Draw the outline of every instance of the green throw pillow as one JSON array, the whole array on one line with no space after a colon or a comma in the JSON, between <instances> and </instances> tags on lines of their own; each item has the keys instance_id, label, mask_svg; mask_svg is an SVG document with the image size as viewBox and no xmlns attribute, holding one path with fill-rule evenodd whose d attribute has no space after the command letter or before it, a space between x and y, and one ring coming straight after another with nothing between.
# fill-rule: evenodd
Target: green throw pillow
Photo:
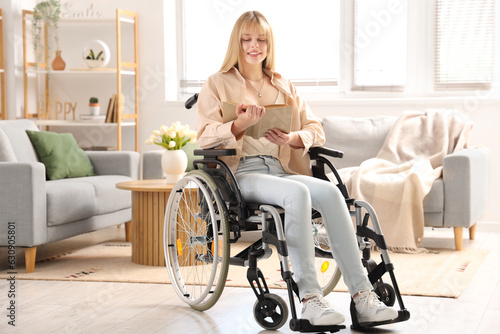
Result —
<instances>
[{"instance_id":1,"label":"green throw pillow","mask_svg":"<svg viewBox=\"0 0 500 334\"><path fill-rule=\"evenodd\" d=\"M186 172L188 172L194 169L193 164L194 159L196 158L196 159L200 158L199 156L195 156L193 151L196 149L200 148L199 147L197 143L194 143L188 142L182 149L186 154L188 158L188 165L186 169Z\"/></svg>"},{"instance_id":2,"label":"green throw pillow","mask_svg":"<svg viewBox=\"0 0 500 334\"><path fill-rule=\"evenodd\" d=\"M26 130L29 137L41 162L45 165L46 169L47 178L51 180L66 178L89 176L95 175L93 167L86 153L78 147L77 143L72 134L68 133L58 133L46 131L36 131Z\"/></svg>"}]
</instances>

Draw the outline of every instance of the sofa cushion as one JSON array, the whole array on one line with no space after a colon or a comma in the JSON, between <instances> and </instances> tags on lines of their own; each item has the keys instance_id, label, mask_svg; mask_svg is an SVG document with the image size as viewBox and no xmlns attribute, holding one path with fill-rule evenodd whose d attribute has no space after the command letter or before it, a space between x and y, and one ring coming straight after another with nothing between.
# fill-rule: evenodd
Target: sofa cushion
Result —
<instances>
[{"instance_id":1,"label":"sofa cushion","mask_svg":"<svg viewBox=\"0 0 500 334\"><path fill-rule=\"evenodd\" d=\"M0 128L0 162L13 162L17 161L17 159L14 152L11 144L10 141L4 131Z\"/></svg>"},{"instance_id":2,"label":"sofa cushion","mask_svg":"<svg viewBox=\"0 0 500 334\"><path fill-rule=\"evenodd\" d=\"M26 131L41 161L46 166L46 172L48 180L55 180L65 178L71 178L95 175L93 167L88 157L83 150L79 148L77 143L72 134L68 133L43 132L27 130Z\"/></svg>"},{"instance_id":3,"label":"sofa cushion","mask_svg":"<svg viewBox=\"0 0 500 334\"><path fill-rule=\"evenodd\" d=\"M425 226L443 227L444 223L444 183L442 178L438 178L440 179L435 180L429 192L426 196L423 201L424 217Z\"/></svg>"},{"instance_id":4,"label":"sofa cushion","mask_svg":"<svg viewBox=\"0 0 500 334\"><path fill-rule=\"evenodd\" d=\"M49 226L53 226L60 225L92 217L96 215L112 213L119 210L126 209L131 207L131 192L116 188L116 183L133 180L130 177L118 175L106 175L104 176L93 176L77 178L69 178L51 181L47 181L47 221Z\"/></svg>"},{"instance_id":5,"label":"sofa cushion","mask_svg":"<svg viewBox=\"0 0 500 334\"><path fill-rule=\"evenodd\" d=\"M326 141L324 146L343 151L345 156L341 159L336 159L332 160L337 169L348 167L358 166L365 160L375 157L382 146L389 131L396 120L396 116L379 116L358 118L337 116L326 116L323 120L323 125Z\"/></svg>"},{"instance_id":6,"label":"sofa cushion","mask_svg":"<svg viewBox=\"0 0 500 334\"><path fill-rule=\"evenodd\" d=\"M429 192L424 199L423 202L424 212L442 212L444 209L444 183L442 178L438 178L438 179L434 181L431 188Z\"/></svg>"},{"instance_id":7,"label":"sofa cushion","mask_svg":"<svg viewBox=\"0 0 500 334\"><path fill-rule=\"evenodd\" d=\"M93 186L95 192L96 208L96 214L105 214L132 207L131 206L131 192L129 191L116 188L116 184L120 182L131 181L132 178L120 175L107 175L103 176L95 176L76 179L80 182L84 182Z\"/></svg>"},{"instance_id":8,"label":"sofa cushion","mask_svg":"<svg viewBox=\"0 0 500 334\"><path fill-rule=\"evenodd\" d=\"M46 181L47 203L47 226L53 226L60 225L84 219L89 218L95 215L97 211L97 206L94 186L90 183L73 181L79 178L69 179ZM73 180L70 182L66 181Z\"/></svg>"},{"instance_id":9,"label":"sofa cushion","mask_svg":"<svg viewBox=\"0 0 500 334\"><path fill-rule=\"evenodd\" d=\"M10 120L0 121L0 128L5 134L9 141L12 148L12 152L15 154L16 160L14 161L25 162L39 162L37 155L31 142L26 132L28 130L39 131L36 125L32 120L20 119L18 120Z\"/></svg>"}]
</instances>

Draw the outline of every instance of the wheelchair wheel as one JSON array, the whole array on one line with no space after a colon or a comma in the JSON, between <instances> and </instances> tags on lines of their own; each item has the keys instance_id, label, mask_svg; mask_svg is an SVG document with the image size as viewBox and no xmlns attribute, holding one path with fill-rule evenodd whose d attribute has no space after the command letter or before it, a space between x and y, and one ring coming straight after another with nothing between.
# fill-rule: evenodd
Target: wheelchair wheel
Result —
<instances>
[{"instance_id":1,"label":"wheelchair wheel","mask_svg":"<svg viewBox=\"0 0 500 334\"><path fill-rule=\"evenodd\" d=\"M312 222L313 236L315 248L315 265L317 277L320 285L322 287L324 296L328 295L335 287L339 281L341 276L341 271L333 257L330 247L330 245L322 219L322 218L318 212L313 212Z\"/></svg>"},{"instance_id":2,"label":"wheelchair wheel","mask_svg":"<svg viewBox=\"0 0 500 334\"><path fill-rule=\"evenodd\" d=\"M213 306L221 296L227 278L229 263L229 228L226 214L223 208L224 202L217 196L218 188L212 178L203 171L196 170L188 173L174 186L168 201L166 209L164 227L164 248L166 264L169 276L175 291L181 299L195 309L202 311L206 310Z\"/></svg>"},{"instance_id":3,"label":"wheelchair wheel","mask_svg":"<svg viewBox=\"0 0 500 334\"><path fill-rule=\"evenodd\" d=\"M268 330L276 330L280 328L287 322L288 316L288 308L286 303L283 298L277 295L271 293L267 293L264 295L265 299L263 300L257 300L254 305L254 317L261 327Z\"/></svg>"},{"instance_id":4,"label":"wheelchair wheel","mask_svg":"<svg viewBox=\"0 0 500 334\"><path fill-rule=\"evenodd\" d=\"M375 291L383 303L387 306L392 306L395 304L396 298L396 294L394 289L391 285L387 283L383 283L382 286L376 288Z\"/></svg>"}]
</instances>

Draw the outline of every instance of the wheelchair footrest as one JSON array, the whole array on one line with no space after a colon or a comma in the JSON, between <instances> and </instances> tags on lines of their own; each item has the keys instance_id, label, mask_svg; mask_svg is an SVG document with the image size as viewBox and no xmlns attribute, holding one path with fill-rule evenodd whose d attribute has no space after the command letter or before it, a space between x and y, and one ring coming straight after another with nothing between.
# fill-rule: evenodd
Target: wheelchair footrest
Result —
<instances>
[{"instance_id":1,"label":"wheelchair footrest","mask_svg":"<svg viewBox=\"0 0 500 334\"><path fill-rule=\"evenodd\" d=\"M383 325L400 322L406 321L410 319L410 312L406 309L402 309L404 310L398 310L398 317L394 319L385 321L375 322L358 322L357 318L352 317L352 321L351 329L356 330L360 330L377 326ZM352 316L352 312L351 315Z\"/></svg>"},{"instance_id":2,"label":"wheelchair footrest","mask_svg":"<svg viewBox=\"0 0 500 334\"><path fill-rule=\"evenodd\" d=\"M316 332L314 333L321 332L327 332L334 333L346 328L345 325L341 325L319 326L315 326L311 324L308 320L304 319L292 319L289 324L292 331L305 332Z\"/></svg>"}]
</instances>

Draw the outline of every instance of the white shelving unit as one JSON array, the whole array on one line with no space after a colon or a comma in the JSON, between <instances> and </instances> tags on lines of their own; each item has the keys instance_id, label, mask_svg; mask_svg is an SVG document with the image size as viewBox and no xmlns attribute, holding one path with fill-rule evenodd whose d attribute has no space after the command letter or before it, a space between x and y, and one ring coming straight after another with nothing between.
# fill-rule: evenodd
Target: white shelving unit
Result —
<instances>
[{"instance_id":1,"label":"white shelving unit","mask_svg":"<svg viewBox=\"0 0 500 334\"><path fill-rule=\"evenodd\" d=\"M122 127L135 127L135 150L138 151L138 115L139 111L138 100L138 49L137 16L135 12L117 9L115 19L60 19L58 31L60 36L66 31L76 31L74 39L83 36L87 33L95 35L96 26L107 37L114 36L114 40L110 46L111 54L116 56L106 68L96 69L91 69L79 63L75 67L75 58L83 62L79 47L65 47L61 42L62 58L70 59L65 69L61 71L55 71L50 68L49 59L47 48L48 42L47 29L44 29L43 43L45 47L44 60L38 63L28 61L29 46L28 30L32 19L33 11L23 10L23 39L24 61L24 117L34 119L37 124L46 128L59 126L82 127L116 127L116 146L118 150L122 150ZM131 82L130 86L132 93L128 95L133 102L126 105L129 110L125 110L125 104L118 99L116 108L117 112L116 123L101 123L54 119L51 102L51 93L57 84L62 85L62 90L67 91L71 90L73 95L77 94L80 87L92 87L97 82L109 90L113 84L116 88L110 91L116 94L123 94L123 81L127 77L127 82ZM33 89L29 87L28 81L35 78L44 83L44 89ZM132 29L133 41L128 34L126 40L122 35L122 23L128 25ZM81 101L86 100L88 105L88 95L78 97L81 109L87 106ZM106 112L107 106L106 98L100 98L101 108ZM132 60L124 61L123 49L128 47L128 55ZM40 110L32 111L34 98L36 104L45 106ZM99 93L103 90L95 88ZM115 84L111 82L116 77Z\"/></svg>"},{"instance_id":2,"label":"white shelving unit","mask_svg":"<svg viewBox=\"0 0 500 334\"><path fill-rule=\"evenodd\" d=\"M102 127L117 126L117 123L106 123L88 122L68 120L36 120L36 124L39 126L49 127L52 126L63 126L68 127L66 126L75 127L83 126ZM137 123L133 122L122 122L121 127L135 127Z\"/></svg>"}]
</instances>

